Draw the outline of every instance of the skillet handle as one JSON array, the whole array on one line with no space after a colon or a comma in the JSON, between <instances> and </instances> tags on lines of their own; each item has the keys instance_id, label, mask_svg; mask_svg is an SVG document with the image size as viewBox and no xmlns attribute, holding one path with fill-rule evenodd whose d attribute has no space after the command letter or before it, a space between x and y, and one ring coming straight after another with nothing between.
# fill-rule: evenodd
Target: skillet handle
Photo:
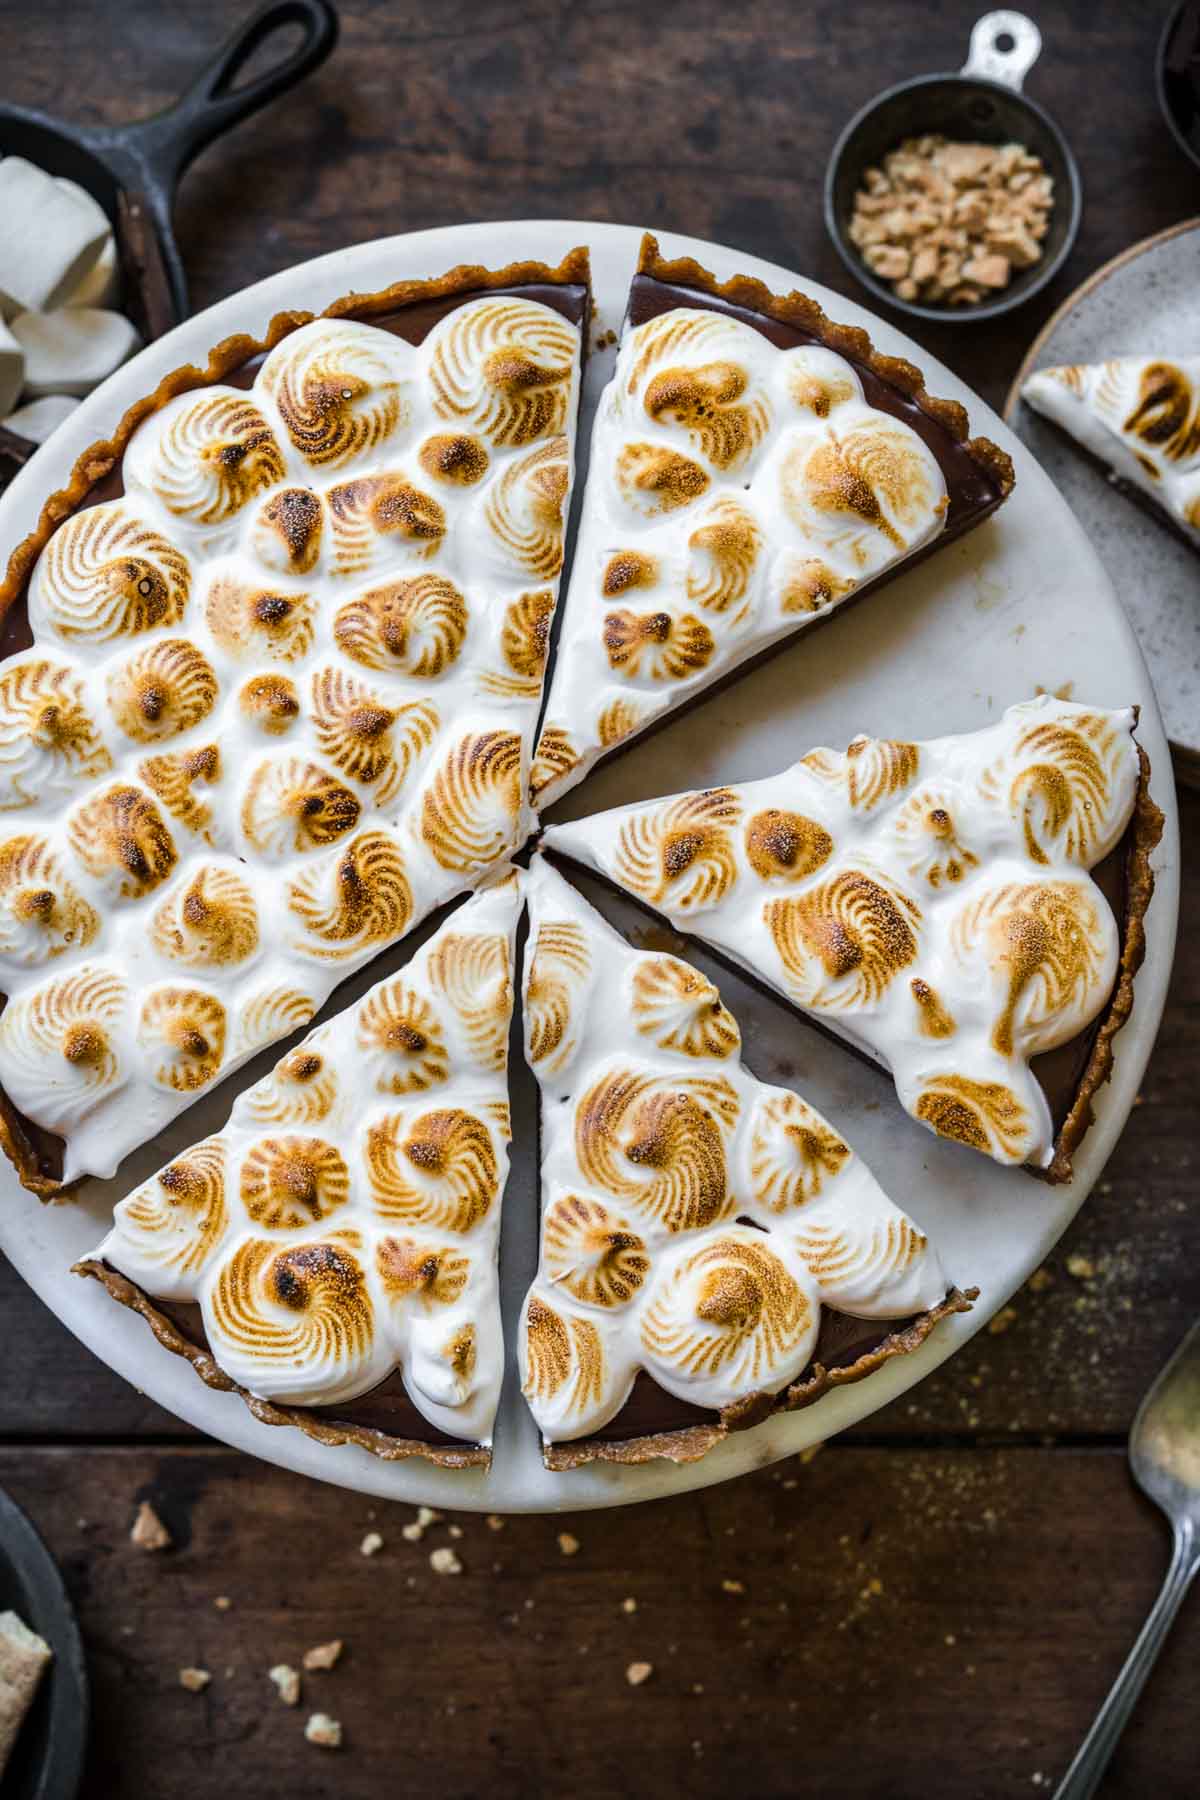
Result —
<instances>
[{"instance_id":1,"label":"skillet handle","mask_svg":"<svg viewBox=\"0 0 1200 1800\"><path fill-rule=\"evenodd\" d=\"M182 172L216 136L255 112L292 87L327 58L337 41L338 17L329 0L273 0L238 29L175 104L158 114L124 130L122 136L141 140L139 147L152 175L170 193ZM234 89L236 78L258 47L284 26L301 25L303 40L293 51L246 85Z\"/></svg>"}]
</instances>

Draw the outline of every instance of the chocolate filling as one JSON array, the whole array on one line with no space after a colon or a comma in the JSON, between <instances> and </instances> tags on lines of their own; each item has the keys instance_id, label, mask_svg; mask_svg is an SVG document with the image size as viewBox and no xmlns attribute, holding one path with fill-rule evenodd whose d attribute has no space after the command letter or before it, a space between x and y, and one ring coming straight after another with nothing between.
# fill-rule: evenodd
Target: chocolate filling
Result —
<instances>
[{"instance_id":1,"label":"chocolate filling","mask_svg":"<svg viewBox=\"0 0 1200 1800\"><path fill-rule=\"evenodd\" d=\"M422 341L442 318L467 302L483 295L517 296L541 303L581 329L581 354L586 361L591 292L583 283L530 282L492 289L442 294L381 311L365 302L361 310L339 309L340 316L360 319L416 345ZM39 1175L49 1184L60 1182L64 1165L64 1140L23 1115L0 1087L0 1113L15 1141L26 1145ZM0 621L0 661L29 648L33 642L28 606L27 580ZM95 482L74 510L77 512L117 498L124 492L122 455L102 478ZM222 378L223 384L249 390L266 356L266 351L253 355ZM0 1012L6 997L0 995Z\"/></svg>"}]
</instances>

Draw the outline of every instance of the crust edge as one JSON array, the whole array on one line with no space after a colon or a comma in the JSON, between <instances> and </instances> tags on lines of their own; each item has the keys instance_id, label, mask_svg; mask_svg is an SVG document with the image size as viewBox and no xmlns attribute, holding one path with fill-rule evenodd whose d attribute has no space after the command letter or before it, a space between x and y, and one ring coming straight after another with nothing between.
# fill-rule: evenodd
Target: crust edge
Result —
<instances>
[{"instance_id":1,"label":"crust edge","mask_svg":"<svg viewBox=\"0 0 1200 1800\"><path fill-rule=\"evenodd\" d=\"M992 441L983 437L970 437L968 414L960 402L934 397L927 392L921 370L905 358L891 357L876 350L867 331L831 320L816 301L798 290L779 296L756 278L737 274L723 283L692 257L663 258L656 236L648 232L642 238L637 272L665 283L692 288L808 332L829 349L860 362L912 400L920 410L947 430L1001 488L1001 501L1007 498L1015 483L1015 474L1011 456Z\"/></svg>"},{"instance_id":2,"label":"crust edge","mask_svg":"<svg viewBox=\"0 0 1200 1800\"><path fill-rule=\"evenodd\" d=\"M224 1372L209 1352L187 1339L136 1284L98 1259L87 1257L72 1265L72 1274L97 1280L111 1298L145 1319L159 1345L188 1362L198 1378L215 1391L236 1393L253 1417L265 1425L295 1427L316 1442L333 1447L354 1444L384 1461L398 1461L419 1457L448 1469L491 1466L491 1450L484 1446L458 1448L393 1436L376 1428L323 1422L313 1409L284 1406L256 1397Z\"/></svg>"},{"instance_id":3,"label":"crust edge","mask_svg":"<svg viewBox=\"0 0 1200 1800\"><path fill-rule=\"evenodd\" d=\"M319 317L369 319L400 307L469 293L530 284L585 286L590 302L581 326L581 357L586 362L589 335L591 285L589 251L585 245L569 250L556 267L537 261L515 262L497 270L464 263L435 278L400 281L373 293L350 292L334 300L319 314L307 311L283 311L272 316L261 340L243 332L226 337L210 350L205 368L187 363L163 376L152 393L132 403L109 438L97 440L76 459L66 486L50 494L33 529L12 551L0 589L0 621L6 616L31 575L34 563L57 526L80 506L92 487L115 468L138 425L178 395L217 383L250 358L267 353L292 332ZM0 1089L0 1149L13 1166L23 1187L45 1202L68 1198L76 1183L65 1183L43 1174L7 1098Z\"/></svg>"},{"instance_id":4,"label":"crust edge","mask_svg":"<svg viewBox=\"0 0 1200 1800\"><path fill-rule=\"evenodd\" d=\"M680 1464L696 1462L732 1434L760 1424L770 1417L806 1408L834 1388L859 1382L889 1361L917 1350L942 1320L954 1314L970 1312L980 1290L951 1288L942 1301L906 1326L888 1335L882 1343L845 1366L815 1365L807 1378L788 1387L778 1396L758 1391L721 1410L718 1421L626 1440L598 1440L555 1443L543 1442L543 1462L549 1470L561 1472L594 1462L634 1465L661 1458Z\"/></svg>"}]
</instances>

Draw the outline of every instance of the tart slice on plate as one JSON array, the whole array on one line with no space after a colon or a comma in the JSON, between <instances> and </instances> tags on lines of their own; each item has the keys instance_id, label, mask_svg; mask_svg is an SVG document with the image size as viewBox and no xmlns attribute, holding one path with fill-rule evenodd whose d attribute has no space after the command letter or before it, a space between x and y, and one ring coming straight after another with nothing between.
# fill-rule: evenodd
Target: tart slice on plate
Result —
<instances>
[{"instance_id":1,"label":"tart slice on plate","mask_svg":"<svg viewBox=\"0 0 1200 1800\"><path fill-rule=\"evenodd\" d=\"M1152 503L1153 510L1195 549L1200 549L1200 357L1171 358L1125 357L1094 364L1056 366L1037 371L1025 381L1020 393L1025 402L1067 433L1122 486Z\"/></svg>"},{"instance_id":2,"label":"tart slice on plate","mask_svg":"<svg viewBox=\"0 0 1200 1800\"><path fill-rule=\"evenodd\" d=\"M926 1128L1008 1164L1024 1164L1053 1181L1069 1179L1073 1154L1091 1121L1091 1097L1111 1073L1113 1037L1132 1010L1134 977L1144 954L1143 918L1154 887L1149 859L1163 820L1148 792L1149 764L1134 736L1134 709L1109 711L1044 697L1010 707L999 723L977 732L919 743L856 737L844 752L817 748L775 777L618 808L546 830L545 845L593 869L704 941L802 1011L814 1023L891 1071L903 1107Z\"/></svg>"},{"instance_id":3,"label":"tart slice on plate","mask_svg":"<svg viewBox=\"0 0 1200 1800\"><path fill-rule=\"evenodd\" d=\"M353 1443L388 1460L418 1455L452 1468L486 1465L504 1364L496 1262L510 1139L506 1052L513 1000L513 947L522 898L511 872L468 899L403 969L307 1036L264 1079L240 1095L224 1129L178 1156L116 1206L111 1232L75 1272L98 1280L114 1300L142 1314L161 1345L184 1358L209 1387L236 1392L262 1423L296 1426L321 1444Z\"/></svg>"},{"instance_id":4,"label":"tart slice on plate","mask_svg":"<svg viewBox=\"0 0 1200 1800\"><path fill-rule=\"evenodd\" d=\"M541 1430L547 1467L563 1470L592 1461L697 1460L732 1431L809 1404L835 1386L865 1378L890 1359L912 1352L947 1314L969 1309L971 1297L951 1286L926 1235L889 1198L839 1134L796 1093L757 1081L740 1060L739 1027L709 980L676 956L635 951L539 856L526 881L530 919L524 1002L526 1056L540 1083L542 1202L540 1268L523 1307L518 1347L524 1392Z\"/></svg>"},{"instance_id":5,"label":"tart slice on plate","mask_svg":"<svg viewBox=\"0 0 1200 1800\"><path fill-rule=\"evenodd\" d=\"M0 599L5 618L0 693L0 1137L27 1186L48 1195L85 1174L111 1175L122 1157L259 1049L310 1020L336 982L501 863L528 835L527 776L562 557L589 300L587 252L575 251L559 266L472 267L337 302L322 315L279 314L261 341L238 336L215 347L204 370L178 369L78 461L69 488L48 498L36 531L13 553Z\"/></svg>"},{"instance_id":6,"label":"tart slice on plate","mask_svg":"<svg viewBox=\"0 0 1200 1800\"><path fill-rule=\"evenodd\" d=\"M533 803L544 808L574 785L601 757L708 692L732 672L886 582L897 570L975 527L1004 501L1014 482L1009 456L986 439L972 437L963 407L929 395L917 367L877 352L863 330L837 325L802 293L779 296L748 277L721 283L692 260L666 261L647 236L631 290L616 371L597 412L579 534L533 775Z\"/></svg>"}]
</instances>

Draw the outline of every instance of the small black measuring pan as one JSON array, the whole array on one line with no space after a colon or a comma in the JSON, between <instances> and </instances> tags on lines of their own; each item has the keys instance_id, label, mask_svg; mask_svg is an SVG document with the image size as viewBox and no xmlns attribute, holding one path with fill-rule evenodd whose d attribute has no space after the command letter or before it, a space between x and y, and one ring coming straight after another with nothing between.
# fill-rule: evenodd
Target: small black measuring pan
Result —
<instances>
[{"instance_id":1,"label":"small black measuring pan","mask_svg":"<svg viewBox=\"0 0 1200 1800\"><path fill-rule=\"evenodd\" d=\"M826 224L835 245L851 273L881 301L914 317L944 323L963 323L993 318L1022 304L1051 281L1072 248L1080 223L1083 196L1077 162L1062 133L1047 113L1020 90L1041 51L1042 39L1035 22L1017 11L988 12L973 28L967 62L959 73L936 74L908 80L878 95L851 120L835 146L827 172L824 201ZM1016 142L1040 158L1053 182L1054 199L1041 259L1030 268L1015 270L1008 286L993 298L958 308L904 300L870 270L848 234L856 195L867 169L875 167L905 139L938 133L950 140L1000 144Z\"/></svg>"}]
</instances>

